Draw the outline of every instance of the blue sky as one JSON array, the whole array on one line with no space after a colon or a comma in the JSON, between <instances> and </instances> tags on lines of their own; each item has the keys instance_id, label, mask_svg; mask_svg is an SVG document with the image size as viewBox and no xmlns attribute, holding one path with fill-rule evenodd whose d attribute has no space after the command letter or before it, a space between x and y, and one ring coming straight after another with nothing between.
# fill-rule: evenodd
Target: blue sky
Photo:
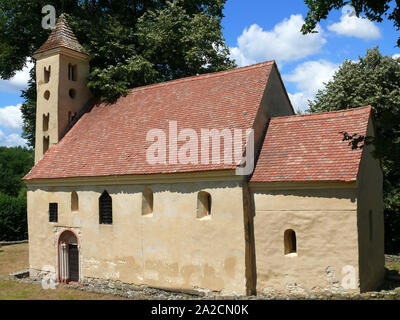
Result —
<instances>
[{"instance_id":1,"label":"blue sky","mask_svg":"<svg viewBox=\"0 0 400 320\"><path fill-rule=\"evenodd\" d=\"M374 23L365 19L358 18L351 14L351 8L332 12L325 21L321 22L318 27L319 33L305 36L301 35L300 29L307 12L307 7L302 0L283 0L277 1L255 0L227 0L224 12L225 17L222 22L224 38L231 51L231 57L235 59L239 67L272 59L276 60L284 82L295 109L305 110L307 106L307 100L312 99L318 89L323 88L323 83L329 80L342 62L346 59L357 60L359 56L364 56L367 50L376 45L384 55L400 55L400 48L395 47L400 32L395 30L391 22ZM29 69L33 64L29 64L10 81L0 80L0 145L12 146L25 144L20 136L22 123L19 105L23 100L20 96L20 90L26 86Z\"/></svg>"}]
</instances>

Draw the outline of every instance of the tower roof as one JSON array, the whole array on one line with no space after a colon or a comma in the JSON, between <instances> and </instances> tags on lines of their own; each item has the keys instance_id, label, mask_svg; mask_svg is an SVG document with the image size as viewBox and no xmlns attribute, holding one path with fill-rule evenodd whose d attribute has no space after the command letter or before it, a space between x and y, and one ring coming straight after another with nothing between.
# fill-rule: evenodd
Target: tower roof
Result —
<instances>
[{"instance_id":1,"label":"tower roof","mask_svg":"<svg viewBox=\"0 0 400 320\"><path fill-rule=\"evenodd\" d=\"M45 52L53 49L62 47L67 48L74 51L86 54L83 48L78 41L75 35L68 24L64 16L62 14L58 20L55 29L51 33L49 37L45 43L34 53L35 55L39 53Z\"/></svg>"}]
</instances>

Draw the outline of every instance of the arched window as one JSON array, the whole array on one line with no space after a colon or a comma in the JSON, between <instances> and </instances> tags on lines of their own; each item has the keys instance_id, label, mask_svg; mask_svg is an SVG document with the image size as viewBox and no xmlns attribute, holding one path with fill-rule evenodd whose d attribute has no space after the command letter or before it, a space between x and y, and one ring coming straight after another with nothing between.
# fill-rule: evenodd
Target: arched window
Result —
<instances>
[{"instance_id":1,"label":"arched window","mask_svg":"<svg viewBox=\"0 0 400 320\"><path fill-rule=\"evenodd\" d=\"M284 242L285 254L295 253L297 252L297 248L296 233L291 229L289 229L284 232Z\"/></svg>"},{"instance_id":2,"label":"arched window","mask_svg":"<svg viewBox=\"0 0 400 320\"><path fill-rule=\"evenodd\" d=\"M153 193L151 189L147 188L142 192L142 215L144 215L151 214L153 211Z\"/></svg>"},{"instance_id":3,"label":"arched window","mask_svg":"<svg viewBox=\"0 0 400 320\"><path fill-rule=\"evenodd\" d=\"M79 200L77 192L73 191L71 194L71 211L75 212L79 210Z\"/></svg>"},{"instance_id":4,"label":"arched window","mask_svg":"<svg viewBox=\"0 0 400 320\"><path fill-rule=\"evenodd\" d=\"M112 199L110 195L105 190L99 198L99 223L102 224L112 224Z\"/></svg>"},{"instance_id":5,"label":"arched window","mask_svg":"<svg viewBox=\"0 0 400 320\"><path fill-rule=\"evenodd\" d=\"M43 137L43 155L49 148L49 137Z\"/></svg>"},{"instance_id":6,"label":"arched window","mask_svg":"<svg viewBox=\"0 0 400 320\"><path fill-rule=\"evenodd\" d=\"M47 131L49 126L49 113L45 114L43 114L43 131Z\"/></svg>"},{"instance_id":7,"label":"arched window","mask_svg":"<svg viewBox=\"0 0 400 320\"><path fill-rule=\"evenodd\" d=\"M211 215L211 195L207 192L202 191L198 193L197 206L197 218L202 218Z\"/></svg>"}]
</instances>

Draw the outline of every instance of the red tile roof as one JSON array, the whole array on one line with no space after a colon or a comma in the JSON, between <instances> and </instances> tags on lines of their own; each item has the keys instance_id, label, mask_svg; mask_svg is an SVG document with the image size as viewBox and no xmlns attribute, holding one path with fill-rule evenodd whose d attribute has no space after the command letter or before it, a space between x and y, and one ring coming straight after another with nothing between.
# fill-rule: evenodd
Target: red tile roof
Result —
<instances>
[{"instance_id":1,"label":"red tile roof","mask_svg":"<svg viewBox=\"0 0 400 320\"><path fill-rule=\"evenodd\" d=\"M230 169L236 168L234 164L199 164L186 164L151 165L146 160L146 151L153 142L146 142L146 134L151 129L163 129L168 138L168 121L177 121L178 131L187 128L193 129L200 135L201 129L240 129L245 130L252 127L256 113L259 107L274 61L264 63L228 71L191 77L133 89L126 97L122 97L112 104L101 103L93 107L91 111L85 114L61 140L58 144L52 146L24 179L80 177L182 172Z\"/></svg>"},{"instance_id":2,"label":"red tile roof","mask_svg":"<svg viewBox=\"0 0 400 320\"><path fill-rule=\"evenodd\" d=\"M371 106L332 112L296 116L272 118L270 122L266 136L255 171L250 182L265 182L328 181L356 181L362 150L352 150L347 141L343 141L343 136L340 132L354 133L366 135L368 123L371 112Z\"/></svg>"},{"instance_id":3,"label":"red tile roof","mask_svg":"<svg viewBox=\"0 0 400 320\"><path fill-rule=\"evenodd\" d=\"M55 28L51 33L49 37L45 43L34 53L35 55L52 49L63 47L73 50L78 52L85 53L83 48L78 41L75 35L68 24L64 17L61 15L59 18Z\"/></svg>"}]
</instances>

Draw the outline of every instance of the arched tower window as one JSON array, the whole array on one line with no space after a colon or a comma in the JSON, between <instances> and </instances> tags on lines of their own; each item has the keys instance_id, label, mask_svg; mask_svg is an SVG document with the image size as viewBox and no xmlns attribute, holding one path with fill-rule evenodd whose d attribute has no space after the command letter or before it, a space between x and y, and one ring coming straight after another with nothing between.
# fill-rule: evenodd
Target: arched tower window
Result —
<instances>
[{"instance_id":1,"label":"arched tower window","mask_svg":"<svg viewBox=\"0 0 400 320\"><path fill-rule=\"evenodd\" d=\"M43 155L49 148L49 137L43 137Z\"/></svg>"},{"instance_id":2,"label":"arched tower window","mask_svg":"<svg viewBox=\"0 0 400 320\"><path fill-rule=\"evenodd\" d=\"M49 126L49 113L45 114L43 114L43 131L47 131Z\"/></svg>"},{"instance_id":3,"label":"arched tower window","mask_svg":"<svg viewBox=\"0 0 400 320\"><path fill-rule=\"evenodd\" d=\"M290 229L289 229L284 232L284 249L285 254L296 253L297 251L297 245L296 234L294 230Z\"/></svg>"},{"instance_id":4,"label":"arched tower window","mask_svg":"<svg viewBox=\"0 0 400 320\"><path fill-rule=\"evenodd\" d=\"M197 218L202 218L211 215L211 196L208 192L202 191L198 193L197 206Z\"/></svg>"},{"instance_id":5,"label":"arched tower window","mask_svg":"<svg viewBox=\"0 0 400 320\"><path fill-rule=\"evenodd\" d=\"M110 195L105 190L99 198L99 223L102 224L112 224L112 199Z\"/></svg>"},{"instance_id":6,"label":"arched tower window","mask_svg":"<svg viewBox=\"0 0 400 320\"><path fill-rule=\"evenodd\" d=\"M79 210L79 200L78 195L76 191L73 191L71 194L71 211L75 212Z\"/></svg>"},{"instance_id":7,"label":"arched tower window","mask_svg":"<svg viewBox=\"0 0 400 320\"><path fill-rule=\"evenodd\" d=\"M142 192L142 215L144 215L151 214L153 211L153 193L151 189L147 188Z\"/></svg>"}]
</instances>

